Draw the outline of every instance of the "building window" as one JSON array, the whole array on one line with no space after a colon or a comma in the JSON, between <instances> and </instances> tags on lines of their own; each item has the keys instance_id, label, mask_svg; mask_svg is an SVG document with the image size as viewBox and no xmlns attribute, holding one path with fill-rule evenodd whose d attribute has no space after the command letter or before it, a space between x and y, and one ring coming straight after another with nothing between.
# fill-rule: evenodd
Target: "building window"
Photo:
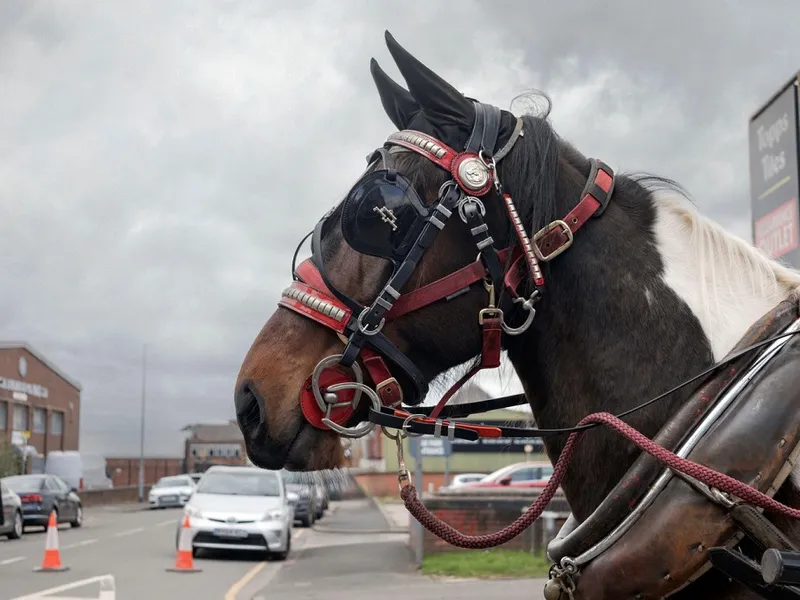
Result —
<instances>
[{"instance_id":1,"label":"building window","mask_svg":"<svg viewBox=\"0 0 800 600\"><path fill-rule=\"evenodd\" d=\"M52 435L63 435L63 412L53 412L51 415L51 425L50 429Z\"/></svg>"},{"instance_id":2,"label":"building window","mask_svg":"<svg viewBox=\"0 0 800 600\"><path fill-rule=\"evenodd\" d=\"M45 409L36 407L33 413L33 427L32 432L35 433L42 434L46 433L46 429L47 415Z\"/></svg>"},{"instance_id":3,"label":"building window","mask_svg":"<svg viewBox=\"0 0 800 600\"><path fill-rule=\"evenodd\" d=\"M7 408L8 404L5 402L0 402L0 430L4 430L7 429L8 410Z\"/></svg>"},{"instance_id":4,"label":"building window","mask_svg":"<svg viewBox=\"0 0 800 600\"><path fill-rule=\"evenodd\" d=\"M18 404L14 405L13 422L13 429L27 431L29 428L29 415L28 406Z\"/></svg>"},{"instance_id":5,"label":"building window","mask_svg":"<svg viewBox=\"0 0 800 600\"><path fill-rule=\"evenodd\" d=\"M240 448L237 447L235 450L235 457L239 458L240 456Z\"/></svg>"}]
</instances>

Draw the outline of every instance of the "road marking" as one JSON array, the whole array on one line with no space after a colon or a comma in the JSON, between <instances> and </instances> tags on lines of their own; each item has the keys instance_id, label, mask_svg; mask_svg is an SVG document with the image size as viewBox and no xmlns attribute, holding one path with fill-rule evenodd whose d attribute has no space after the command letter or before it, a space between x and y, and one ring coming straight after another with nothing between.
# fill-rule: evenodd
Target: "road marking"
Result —
<instances>
[{"instance_id":1,"label":"road marking","mask_svg":"<svg viewBox=\"0 0 800 600\"><path fill-rule=\"evenodd\" d=\"M75 548L75 547L91 545L99 541L97 540L99 539L94 538L90 539L84 540L83 541L67 545L60 547L63 549Z\"/></svg>"},{"instance_id":2,"label":"road marking","mask_svg":"<svg viewBox=\"0 0 800 600\"><path fill-rule=\"evenodd\" d=\"M127 536L135 534L144 531L144 527L139 527L137 528L136 528L121 532L117 533L112 536L114 538L118 538Z\"/></svg>"},{"instance_id":3,"label":"road marking","mask_svg":"<svg viewBox=\"0 0 800 600\"><path fill-rule=\"evenodd\" d=\"M69 600L69 597L59 596L53 596L60 592L82 587L95 582L100 582L100 591L95 600L115 600L115 581L113 575L108 574L93 577L65 584L55 587L39 591L32 594L15 598L12 600L43 600L50 598L61 600Z\"/></svg>"},{"instance_id":4,"label":"road marking","mask_svg":"<svg viewBox=\"0 0 800 600\"><path fill-rule=\"evenodd\" d=\"M224 600L237 600L237 596L248 583L262 570L270 563L265 561L258 564L249 571L239 580L232 585L224 597ZM280 569L292 561L284 561L286 562L277 563L274 570L269 578L270 582ZM292 530L292 541L299 539L305 534L307 530Z\"/></svg>"},{"instance_id":5,"label":"road marking","mask_svg":"<svg viewBox=\"0 0 800 600\"><path fill-rule=\"evenodd\" d=\"M26 559L26 557L24 556L17 556L19 557L14 557L0 561L0 565L6 565L21 561Z\"/></svg>"},{"instance_id":6,"label":"road marking","mask_svg":"<svg viewBox=\"0 0 800 600\"><path fill-rule=\"evenodd\" d=\"M170 520L163 521L155 524L155 527L162 527L171 524L176 524L179 522L174 519L170 519Z\"/></svg>"},{"instance_id":7,"label":"road marking","mask_svg":"<svg viewBox=\"0 0 800 600\"><path fill-rule=\"evenodd\" d=\"M250 570L239 580L232 585L224 596L224 600L236 600L239 592L262 570L269 564L265 561L258 564Z\"/></svg>"}]
</instances>

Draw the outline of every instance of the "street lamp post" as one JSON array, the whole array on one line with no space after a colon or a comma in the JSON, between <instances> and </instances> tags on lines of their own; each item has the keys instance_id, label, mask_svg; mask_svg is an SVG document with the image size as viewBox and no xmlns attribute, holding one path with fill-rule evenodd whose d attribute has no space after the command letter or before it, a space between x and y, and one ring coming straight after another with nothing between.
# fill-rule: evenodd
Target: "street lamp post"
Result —
<instances>
[{"instance_id":1,"label":"street lamp post","mask_svg":"<svg viewBox=\"0 0 800 600\"><path fill-rule=\"evenodd\" d=\"M144 343L142 358L142 377L141 400L140 433L140 450L138 476L138 496L139 502L144 502L144 445L145 423L146 386L147 349L147 345Z\"/></svg>"}]
</instances>

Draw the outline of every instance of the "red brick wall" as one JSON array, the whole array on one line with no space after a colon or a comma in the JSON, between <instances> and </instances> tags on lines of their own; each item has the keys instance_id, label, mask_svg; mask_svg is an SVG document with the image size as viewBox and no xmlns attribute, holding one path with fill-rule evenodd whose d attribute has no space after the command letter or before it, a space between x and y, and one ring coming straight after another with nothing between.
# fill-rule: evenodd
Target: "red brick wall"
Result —
<instances>
[{"instance_id":1,"label":"red brick wall","mask_svg":"<svg viewBox=\"0 0 800 600\"><path fill-rule=\"evenodd\" d=\"M139 457L124 458L115 457L113 458L106 458L107 466L112 478L115 487L138 486L139 464ZM183 459L177 458L144 458L144 481L145 485L151 485L158 481L161 477L180 474L185 472Z\"/></svg>"},{"instance_id":2,"label":"red brick wall","mask_svg":"<svg viewBox=\"0 0 800 600\"><path fill-rule=\"evenodd\" d=\"M455 497L429 497L423 500L427 508L436 516L459 531L468 535L482 535L496 532L513 523L532 502L532 498L528 497L515 498ZM521 534L499 547L507 549L542 552L566 519L569 510L564 498L555 497L548 506L546 510L560 514L552 523L539 519ZM424 554L450 552L459 549L445 542L424 529L423 547Z\"/></svg>"},{"instance_id":3,"label":"red brick wall","mask_svg":"<svg viewBox=\"0 0 800 600\"><path fill-rule=\"evenodd\" d=\"M397 474L393 472L385 473L379 473L366 473L353 475L357 482L362 488L366 494L377 497L399 496L398 481ZM445 479L445 473L423 473L423 491L427 492L429 485L433 483L433 490L436 491L440 487L444 485Z\"/></svg>"}]
</instances>

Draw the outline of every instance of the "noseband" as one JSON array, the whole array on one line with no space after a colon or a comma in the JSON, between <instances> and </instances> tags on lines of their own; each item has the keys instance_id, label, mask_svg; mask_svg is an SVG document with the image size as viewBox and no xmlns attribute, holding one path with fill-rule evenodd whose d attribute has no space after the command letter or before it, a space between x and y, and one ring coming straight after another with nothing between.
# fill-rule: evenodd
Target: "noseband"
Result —
<instances>
[{"instance_id":1,"label":"noseband","mask_svg":"<svg viewBox=\"0 0 800 600\"><path fill-rule=\"evenodd\" d=\"M362 176L340 206L329 211L317 224L312 234L312 258L293 266L293 283L284 291L278 304L334 331L345 345L343 352L321 359L302 387L300 403L304 417L312 426L353 438L366 435L377 425L407 427L409 420L426 418L441 428L440 413L451 396L480 370L501 365L501 334L518 335L528 330L535 316L535 305L544 293L544 278L540 263L550 261L571 246L574 233L591 217L604 212L614 188L614 172L602 162L592 159L590 176L577 205L564 218L552 222L529 238L510 194L504 192L496 167L523 134L521 118L504 146L494 153L500 128L501 110L475 101L475 125L463 151L459 152L427 134L407 129L390 134L385 144L368 157L369 165L379 160L381 169ZM482 332L481 361L449 389L435 408L413 416L399 409L402 404L419 404L428 392L428 383L419 369L382 331L386 323L440 301L450 301L481 282L487 293L487 305L476 317ZM340 210L344 241L357 251L390 260L395 269L371 305L363 305L333 286L327 274L322 255L322 232L331 215ZM400 294L427 250L455 211L470 229L479 257L472 263L440 279L409 292ZM436 202L429 208L420 200L409 180L389 166L388 156L391 146L419 154L447 172L451 178L440 187ZM485 201L493 189L502 200L518 242L498 251L485 220ZM497 291L505 291L526 316L518 327L509 326L496 302ZM371 403L369 420L354 427L346 426L365 394ZM448 430L448 435L477 440L479 426L459 425L460 431ZM386 360L405 373L413 388L405 391L391 372ZM533 290L525 297L517 290L529 273ZM521 404L516 395L510 404L501 398L491 408ZM375 386L366 385L358 358Z\"/></svg>"}]
</instances>

